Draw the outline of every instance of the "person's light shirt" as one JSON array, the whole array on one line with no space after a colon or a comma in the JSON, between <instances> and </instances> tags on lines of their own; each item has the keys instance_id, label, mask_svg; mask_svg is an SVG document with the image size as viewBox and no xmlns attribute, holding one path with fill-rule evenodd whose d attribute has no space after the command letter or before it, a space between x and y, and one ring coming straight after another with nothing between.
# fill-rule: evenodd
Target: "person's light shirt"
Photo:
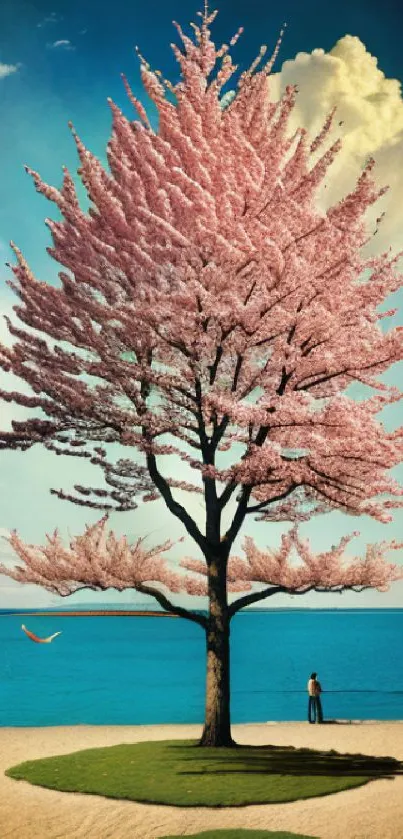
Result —
<instances>
[{"instance_id":1,"label":"person's light shirt","mask_svg":"<svg viewBox=\"0 0 403 839\"><path fill-rule=\"evenodd\" d=\"M309 696L315 696L319 695L320 691L320 685L318 681L313 679L309 679L307 687L308 692Z\"/></svg>"}]
</instances>

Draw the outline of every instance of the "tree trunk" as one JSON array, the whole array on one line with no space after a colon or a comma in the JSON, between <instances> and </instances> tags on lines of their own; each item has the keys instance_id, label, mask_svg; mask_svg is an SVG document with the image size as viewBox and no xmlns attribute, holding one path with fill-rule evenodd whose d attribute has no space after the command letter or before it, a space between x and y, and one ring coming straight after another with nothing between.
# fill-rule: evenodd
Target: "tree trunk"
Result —
<instances>
[{"instance_id":1,"label":"tree trunk","mask_svg":"<svg viewBox=\"0 0 403 839\"><path fill-rule=\"evenodd\" d=\"M209 563L209 615L206 633L207 666L206 679L205 721L203 733L199 745L214 747L227 747L236 745L231 736L230 713L230 623L228 615L228 610L226 586L226 562L220 561Z\"/></svg>"}]
</instances>

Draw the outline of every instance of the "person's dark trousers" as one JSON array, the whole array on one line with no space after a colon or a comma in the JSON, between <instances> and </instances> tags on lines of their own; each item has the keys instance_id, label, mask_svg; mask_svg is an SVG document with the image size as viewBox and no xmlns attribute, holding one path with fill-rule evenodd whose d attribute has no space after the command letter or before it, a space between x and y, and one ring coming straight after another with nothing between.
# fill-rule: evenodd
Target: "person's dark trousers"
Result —
<instances>
[{"instance_id":1,"label":"person's dark trousers","mask_svg":"<svg viewBox=\"0 0 403 839\"><path fill-rule=\"evenodd\" d=\"M309 723L323 723L323 715L321 701L319 696L309 696L308 705L308 719Z\"/></svg>"}]
</instances>

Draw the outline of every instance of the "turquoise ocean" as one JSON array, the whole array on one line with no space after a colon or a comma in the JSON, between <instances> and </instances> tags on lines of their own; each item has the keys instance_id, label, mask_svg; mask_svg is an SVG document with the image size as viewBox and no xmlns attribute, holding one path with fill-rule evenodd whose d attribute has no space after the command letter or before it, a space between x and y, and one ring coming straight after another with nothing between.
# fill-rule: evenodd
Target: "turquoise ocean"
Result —
<instances>
[{"instance_id":1,"label":"turquoise ocean","mask_svg":"<svg viewBox=\"0 0 403 839\"><path fill-rule=\"evenodd\" d=\"M204 634L200 627L177 617L70 617L0 614L0 726L41 726L85 724L110 725L181 723L202 723L204 708L205 658ZM306 719L306 682L312 670L316 670L324 691L323 702L325 719L403 719L403 610L359 610L279 610L241 613L233 619L231 633L231 653L232 719L234 723ZM62 635L47 645L33 643L21 632L21 622L42 638L62 629Z\"/></svg>"}]
</instances>

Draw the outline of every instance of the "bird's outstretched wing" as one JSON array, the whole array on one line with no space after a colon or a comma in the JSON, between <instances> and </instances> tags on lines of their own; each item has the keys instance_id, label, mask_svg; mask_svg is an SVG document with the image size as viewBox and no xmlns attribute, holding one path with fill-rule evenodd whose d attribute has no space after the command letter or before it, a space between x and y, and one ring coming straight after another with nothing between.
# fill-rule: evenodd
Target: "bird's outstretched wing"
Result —
<instances>
[{"instance_id":1,"label":"bird's outstretched wing","mask_svg":"<svg viewBox=\"0 0 403 839\"><path fill-rule=\"evenodd\" d=\"M25 627L25 625L22 625L21 628L27 636L29 638L33 641L37 643L51 643L55 637L61 634L61 632L57 632L46 638L41 638L36 635Z\"/></svg>"},{"instance_id":2,"label":"bird's outstretched wing","mask_svg":"<svg viewBox=\"0 0 403 839\"><path fill-rule=\"evenodd\" d=\"M59 631L44 639L42 639L44 643L49 643L63 632Z\"/></svg>"}]
</instances>

